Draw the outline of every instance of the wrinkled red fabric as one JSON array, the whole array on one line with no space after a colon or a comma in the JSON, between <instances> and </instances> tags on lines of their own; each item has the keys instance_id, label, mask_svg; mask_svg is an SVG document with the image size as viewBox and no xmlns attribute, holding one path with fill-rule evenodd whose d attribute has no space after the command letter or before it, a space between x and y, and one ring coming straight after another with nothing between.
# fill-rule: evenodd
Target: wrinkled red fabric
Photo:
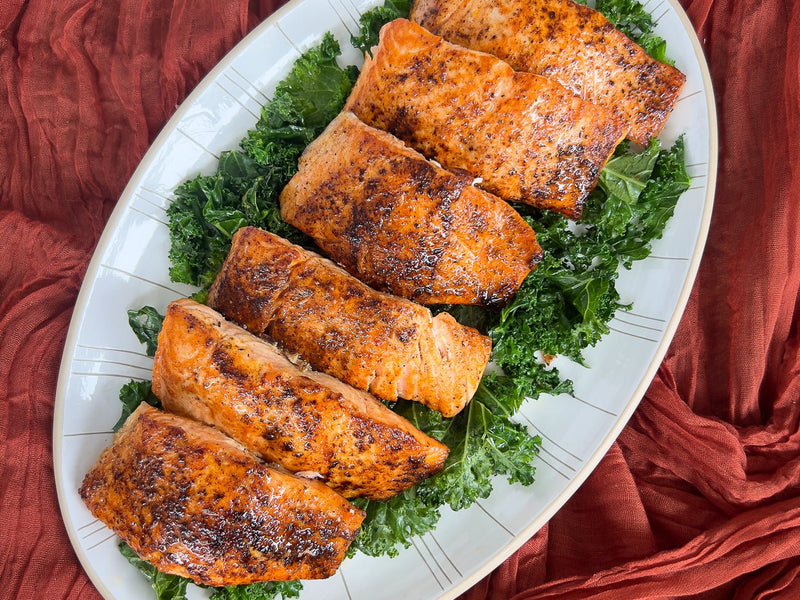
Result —
<instances>
[{"instance_id":1,"label":"wrinkled red fabric","mask_svg":"<svg viewBox=\"0 0 800 600\"><path fill-rule=\"evenodd\" d=\"M687 309L668 354L629 425L585 484L545 527L495 571L463 596L463 600L731 598L735 600L800 598L800 366L798 229L800 204L800 0L682 0L707 54L717 99L720 140L716 202L706 251ZM57 373L70 316L91 253L119 195L156 134L192 88L239 39L283 2L279 1L108 0L104 2L11 0L0 3L0 482L0 598L99 598L71 549L57 506L53 473L51 429Z\"/></svg>"}]
</instances>

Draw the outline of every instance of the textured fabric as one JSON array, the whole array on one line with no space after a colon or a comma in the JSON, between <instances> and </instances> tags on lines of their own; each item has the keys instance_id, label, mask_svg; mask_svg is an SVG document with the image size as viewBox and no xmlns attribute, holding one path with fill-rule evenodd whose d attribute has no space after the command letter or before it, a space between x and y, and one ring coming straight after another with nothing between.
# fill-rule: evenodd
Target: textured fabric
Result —
<instances>
[{"instance_id":1,"label":"textured fabric","mask_svg":"<svg viewBox=\"0 0 800 600\"><path fill-rule=\"evenodd\" d=\"M512 557L463 596L465 600L695 598L749 600L800 597L800 367L798 226L800 215L800 0L683 0L708 56L717 98L720 150L716 203L707 248L687 310L669 352L634 417L594 473L556 516ZM91 252L122 189L156 134L189 91L240 38L282 2L263 1L109 0L104 2L9 0L0 3L0 447L0 598L99 598L72 551L58 511L52 468L51 429L57 371L71 313Z\"/></svg>"}]
</instances>

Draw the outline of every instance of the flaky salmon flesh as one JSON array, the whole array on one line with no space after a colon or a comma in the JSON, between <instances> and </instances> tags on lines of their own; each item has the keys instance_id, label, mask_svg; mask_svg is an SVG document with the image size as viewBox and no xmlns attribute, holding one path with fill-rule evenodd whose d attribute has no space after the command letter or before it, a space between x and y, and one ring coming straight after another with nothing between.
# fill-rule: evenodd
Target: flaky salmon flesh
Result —
<instances>
[{"instance_id":1,"label":"flaky salmon flesh","mask_svg":"<svg viewBox=\"0 0 800 600\"><path fill-rule=\"evenodd\" d=\"M167 410L211 425L243 444L246 448L267 461L277 463L290 471L316 476L345 497L364 497L374 500L385 500L409 488L442 468L449 451L447 447L423 433L370 395L325 374L299 368L274 346L229 322L212 309L186 298L169 304L160 334L154 362L152 388Z\"/></svg>"},{"instance_id":2,"label":"flaky salmon flesh","mask_svg":"<svg viewBox=\"0 0 800 600\"><path fill-rule=\"evenodd\" d=\"M128 419L84 479L78 492L92 514L119 535L140 557L164 573L190 578L195 583L213 586L229 586L259 582L329 577L336 571L366 514L322 483L296 477L283 470L269 467L219 431L177 415L164 413L143 403Z\"/></svg>"},{"instance_id":3,"label":"flaky salmon flesh","mask_svg":"<svg viewBox=\"0 0 800 600\"><path fill-rule=\"evenodd\" d=\"M515 72L508 64L493 56L452 44L405 19L397 19L382 27L379 45L373 49L373 57L366 56L364 67L345 105L365 123L393 134L430 159L434 159L448 169L463 169L482 179L480 187L508 201L517 201L556 211L574 219L580 217L586 197L596 183L600 172L627 131L623 122L610 111L583 100L558 83L534 74Z\"/></svg>"},{"instance_id":4,"label":"flaky salmon flesh","mask_svg":"<svg viewBox=\"0 0 800 600\"><path fill-rule=\"evenodd\" d=\"M618 30L598 11L570 0L415 0L409 17L432 32L456 44L495 55L510 64L514 69L538 74L558 82L581 97L614 112L625 122L629 139L645 146L660 130L673 110L685 81L685 76L676 68L653 59L639 46Z\"/></svg>"},{"instance_id":5,"label":"flaky salmon flesh","mask_svg":"<svg viewBox=\"0 0 800 600\"><path fill-rule=\"evenodd\" d=\"M231 249L209 293L208 303L228 319L243 326L256 335L267 335L289 352L297 354L314 368L385 400L393 401L399 397L420 402L450 418L461 411L477 389L491 352L491 340L474 329L462 325L446 312L433 316L428 309L408 300L376 291L349 274L334 263L268 232L246 226L234 234Z\"/></svg>"},{"instance_id":6,"label":"flaky salmon flesh","mask_svg":"<svg viewBox=\"0 0 800 600\"><path fill-rule=\"evenodd\" d=\"M511 206L499 198L472 185L473 178L466 173L453 174L432 163L392 135L361 123L352 112L342 112L305 151L299 160L299 169L280 195L281 217L314 239L327 255L372 287L425 304L457 304L502 305L510 299L543 254L532 229Z\"/></svg>"}]
</instances>

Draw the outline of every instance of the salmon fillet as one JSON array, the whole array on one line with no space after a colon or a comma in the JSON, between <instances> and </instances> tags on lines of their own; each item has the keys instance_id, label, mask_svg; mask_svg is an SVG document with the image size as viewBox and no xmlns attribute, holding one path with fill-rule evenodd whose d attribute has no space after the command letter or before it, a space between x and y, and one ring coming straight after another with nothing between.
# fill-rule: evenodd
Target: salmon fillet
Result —
<instances>
[{"instance_id":1,"label":"salmon fillet","mask_svg":"<svg viewBox=\"0 0 800 600\"><path fill-rule=\"evenodd\" d=\"M393 401L399 397L420 402L448 417L460 412L477 389L491 351L491 340L475 330L461 325L447 313L432 316L429 310L408 300L375 291L330 261L260 229L245 226L234 234L230 252L209 292L208 304L228 318L258 335L267 335L289 352L296 353L314 368L385 400Z\"/></svg>"},{"instance_id":2,"label":"salmon fillet","mask_svg":"<svg viewBox=\"0 0 800 600\"><path fill-rule=\"evenodd\" d=\"M83 480L79 493L91 513L118 534L139 556L163 572L189 578L202 585L225 586L258 582L330 577L337 569L366 514L320 482L298 478L284 471L268 467L228 437L213 429L177 415L166 414L143 403L133 412Z\"/></svg>"},{"instance_id":3,"label":"salmon fillet","mask_svg":"<svg viewBox=\"0 0 800 600\"><path fill-rule=\"evenodd\" d=\"M308 146L299 161L299 170L280 194L281 217L311 237L334 260L372 287L425 304L467 304L494 305L507 303L543 255L532 228L504 201L472 185L472 176L452 174L431 163L394 136L364 124L351 112L343 112Z\"/></svg>"},{"instance_id":4,"label":"salmon fillet","mask_svg":"<svg viewBox=\"0 0 800 600\"><path fill-rule=\"evenodd\" d=\"M450 170L463 169L482 179L481 187L509 201L518 201L559 212L573 219L580 217L586 196L596 184L599 173L625 134L625 126L614 114L580 98L556 82L530 73L517 73L506 63L490 55L456 46L404 19L396 19L381 29L380 43L366 62L345 106L367 124L390 132L429 158L434 159Z\"/></svg>"},{"instance_id":5,"label":"salmon fillet","mask_svg":"<svg viewBox=\"0 0 800 600\"><path fill-rule=\"evenodd\" d=\"M626 122L630 139L644 146L660 131L674 107L685 81L685 75L672 66L655 61L639 46L618 30L598 11L569 0L415 0L410 18L432 32L456 44L495 55L509 63L514 69L538 74L558 82L582 98L607 108Z\"/></svg>"},{"instance_id":6,"label":"salmon fillet","mask_svg":"<svg viewBox=\"0 0 800 600\"><path fill-rule=\"evenodd\" d=\"M365 497L372 500L386 500L442 469L449 451L447 447L422 432L367 393L353 388L326 374L300 370L272 345L225 320L213 309L184 298L169 305L159 337L153 372L153 391L167 410L211 425L240 442L250 451L291 471L318 474L327 485L346 497Z\"/></svg>"}]
</instances>

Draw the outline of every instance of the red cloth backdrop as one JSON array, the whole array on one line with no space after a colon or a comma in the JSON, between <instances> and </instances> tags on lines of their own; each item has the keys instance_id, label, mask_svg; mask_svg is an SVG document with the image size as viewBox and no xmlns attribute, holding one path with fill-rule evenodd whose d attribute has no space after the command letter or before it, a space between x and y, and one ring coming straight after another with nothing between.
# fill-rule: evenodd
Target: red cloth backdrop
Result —
<instances>
[{"instance_id":1,"label":"red cloth backdrop","mask_svg":"<svg viewBox=\"0 0 800 600\"><path fill-rule=\"evenodd\" d=\"M720 137L719 178L709 242L690 301L669 353L634 417L592 476L560 512L515 555L465 595L464 600L691 598L734 599L800 598L800 337L798 325L800 182L800 0L682 0L706 50L717 97ZM72 308L93 248L121 191L156 134L193 86L247 32L282 2L278 1L123 0L87 1L4 0L0 5L0 455L0 598L99 598L72 551L58 512L52 469L51 428L57 372Z\"/></svg>"}]
</instances>

